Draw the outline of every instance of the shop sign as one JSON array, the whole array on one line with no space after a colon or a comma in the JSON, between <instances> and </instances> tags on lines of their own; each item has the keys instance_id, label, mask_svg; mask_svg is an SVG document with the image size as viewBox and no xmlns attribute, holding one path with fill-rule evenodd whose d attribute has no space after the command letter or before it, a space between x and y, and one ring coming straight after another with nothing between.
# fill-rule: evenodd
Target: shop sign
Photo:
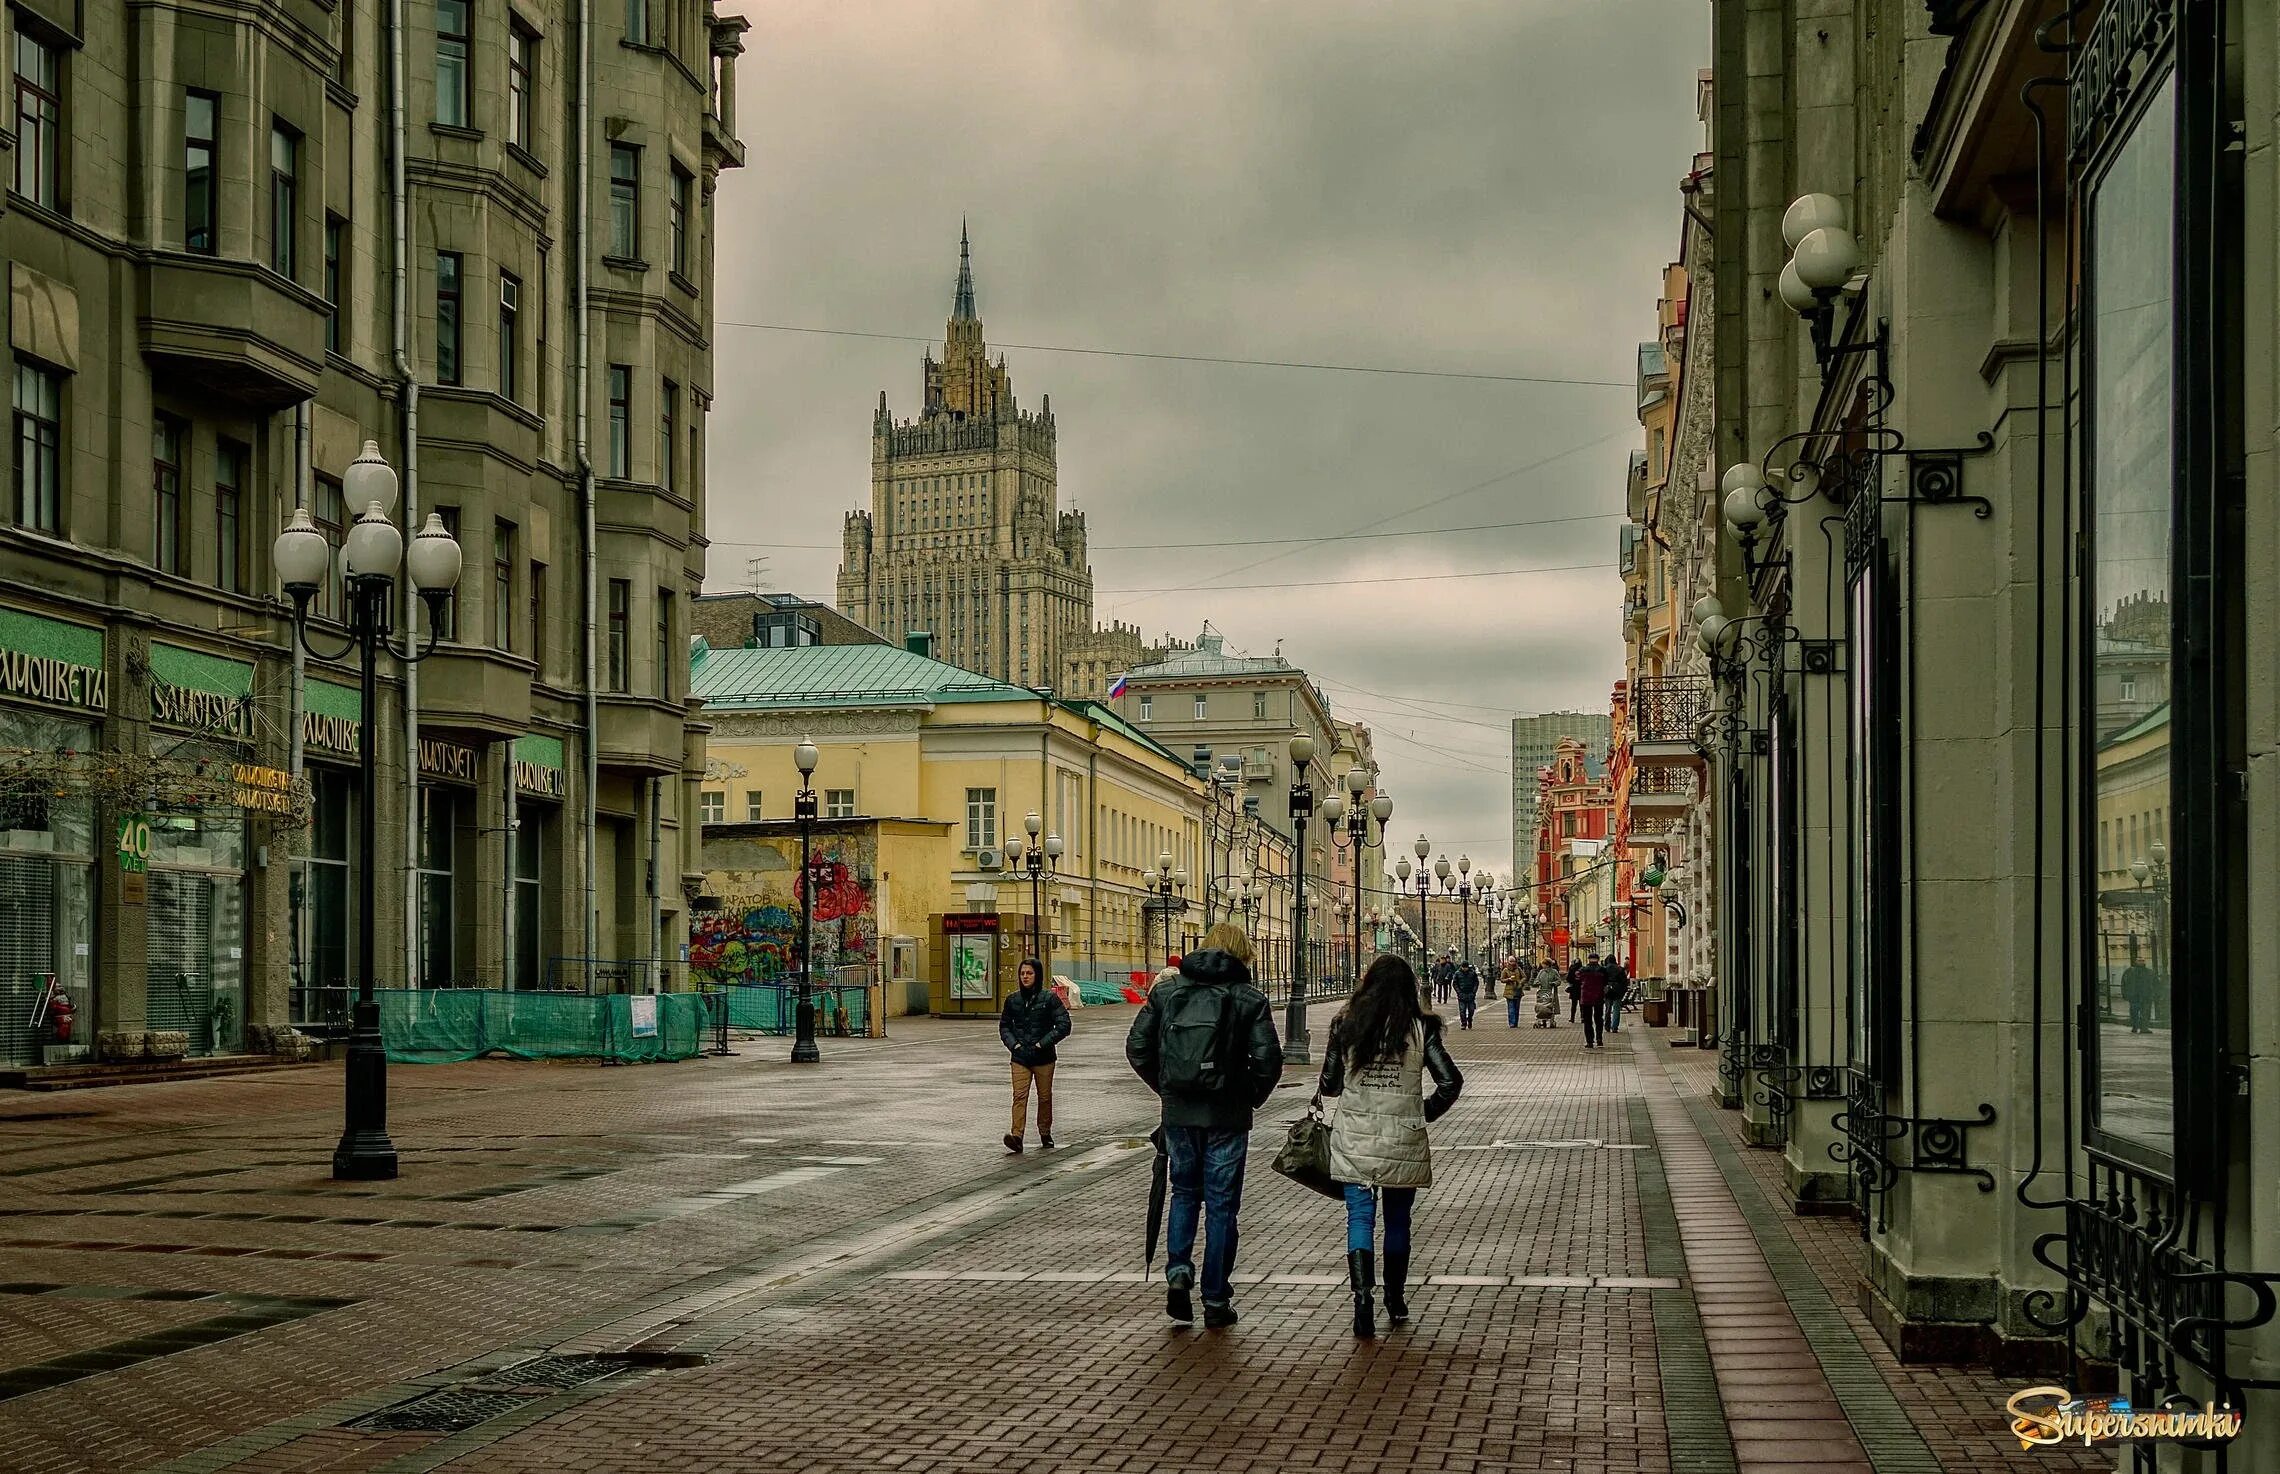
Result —
<instances>
[{"instance_id":1,"label":"shop sign","mask_svg":"<svg viewBox=\"0 0 2280 1474\"><path fill-rule=\"evenodd\" d=\"M291 778L288 773L277 769L242 763L233 765L232 772L236 803L243 809L281 814L292 812Z\"/></svg>"},{"instance_id":2,"label":"shop sign","mask_svg":"<svg viewBox=\"0 0 2280 1474\"><path fill-rule=\"evenodd\" d=\"M356 718L331 715L312 711L304 711L302 718L302 732L304 745L346 755L358 755L361 751L361 721Z\"/></svg>"},{"instance_id":3,"label":"shop sign","mask_svg":"<svg viewBox=\"0 0 2280 1474\"><path fill-rule=\"evenodd\" d=\"M947 935L995 934L1001 931L1003 918L993 913L945 913L942 917L942 930Z\"/></svg>"},{"instance_id":4,"label":"shop sign","mask_svg":"<svg viewBox=\"0 0 2280 1474\"><path fill-rule=\"evenodd\" d=\"M477 782L478 755L475 749L440 739L421 738L418 749L419 770L423 776L470 784Z\"/></svg>"},{"instance_id":5,"label":"shop sign","mask_svg":"<svg viewBox=\"0 0 2280 1474\"><path fill-rule=\"evenodd\" d=\"M0 695L18 696L65 708L100 711L107 709L107 673L99 669L70 663L56 658L15 651L0 651Z\"/></svg>"},{"instance_id":6,"label":"shop sign","mask_svg":"<svg viewBox=\"0 0 2280 1474\"><path fill-rule=\"evenodd\" d=\"M226 695L169 684L154 676L151 683L152 719L162 724L193 729L208 734L241 741L251 740L250 703L244 696Z\"/></svg>"},{"instance_id":7,"label":"shop sign","mask_svg":"<svg viewBox=\"0 0 2280 1474\"><path fill-rule=\"evenodd\" d=\"M116 849L121 871L121 899L125 904L138 905L145 903L147 892L147 863L151 848L151 831L147 818L142 812L123 814L119 826Z\"/></svg>"},{"instance_id":8,"label":"shop sign","mask_svg":"<svg viewBox=\"0 0 2280 1474\"><path fill-rule=\"evenodd\" d=\"M567 799L568 786L564 747L560 739L532 733L517 740L512 754L515 785L520 792L560 800Z\"/></svg>"}]
</instances>

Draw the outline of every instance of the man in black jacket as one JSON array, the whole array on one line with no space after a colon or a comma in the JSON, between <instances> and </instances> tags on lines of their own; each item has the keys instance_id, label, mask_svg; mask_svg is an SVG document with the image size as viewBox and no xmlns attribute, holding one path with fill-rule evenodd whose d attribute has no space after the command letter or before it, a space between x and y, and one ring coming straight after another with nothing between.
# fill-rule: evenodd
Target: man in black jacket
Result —
<instances>
[{"instance_id":1,"label":"man in black jacket","mask_svg":"<svg viewBox=\"0 0 2280 1474\"><path fill-rule=\"evenodd\" d=\"M1042 963L1031 957L1020 962L1017 972L1018 987L1001 1009L1000 1036L1011 1057L1012 1101L1011 1129L1004 1139L1008 1152L1021 1153L1024 1145L1028 1099L1033 1085L1038 1098L1037 1119L1041 1147L1052 1149L1052 1085L1059 1041L1069 1036L1072 1026L1066 1003L1045 984Z\"/></svg>"},{"instance_id":2,"label":"man in black jacket","mask_svg":"<svg viewBox=\"0 0 2280 1474\"><path fill-rule=\"evenodd\" d=\"M1130 1027L1125 1051L1132 1068L1162 1101L1162 1130L1171 1196L1167 1222L1167 1313L1180 1322L1193 1321L1194 1248L1201 1216L1207 1235L1201 1278L1207 1328L1236 1324L1231 1285L1247 1145L1256 1109L1269 1099L1280 1079L1283 1057L1267 998L1251 983L1249 938L1238 924L1224 921L1211 928L1202 947L1183 958L1178 976L1155 986Z\"/></svg>"}]
</instances>

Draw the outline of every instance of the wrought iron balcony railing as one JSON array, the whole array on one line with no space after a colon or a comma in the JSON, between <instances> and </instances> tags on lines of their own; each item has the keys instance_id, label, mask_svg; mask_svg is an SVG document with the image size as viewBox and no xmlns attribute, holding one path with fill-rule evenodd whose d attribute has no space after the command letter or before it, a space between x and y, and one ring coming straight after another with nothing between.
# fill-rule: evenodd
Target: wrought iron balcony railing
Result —
<instances>
[{"instance_id":1,"label":"wrought iron balcony railing","mask_svg":"<svg viewBox=\"0 0 2280 1474\"><path fill-rule=\"evenodd\" d=\"M1712 697L1711 682L1707 676L1681 676L1673 677L1642 677L1631 683L1630 698L1635 743L1692 742L1702 721L1710 714Z\"/></svg>"}]
</instances>

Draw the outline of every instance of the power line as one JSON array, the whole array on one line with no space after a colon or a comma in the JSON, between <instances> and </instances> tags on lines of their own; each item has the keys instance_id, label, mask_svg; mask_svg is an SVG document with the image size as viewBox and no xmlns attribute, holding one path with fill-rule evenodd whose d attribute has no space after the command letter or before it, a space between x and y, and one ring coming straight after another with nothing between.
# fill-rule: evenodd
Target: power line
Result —
<instances>
[{"instance_id":1,"label":"power line","mask_svg":"<svg viewBox=\"0 0 2280 1474\"><path fill-rule=\"evenodd\" d=\"M1591 379L1551 375L1528 375L1408 368L1379 365L1328 363L1054 345L998 342L993 347L1025 351L1142 360L1477 381L1570 386L1632 388L1632 381ZM781 324L720 320L716 326L726 328L933 345L939 340L934 337Z\"/></svg>"},{"instance_id":2,"label":"power line","mask_svg":"<svg viewBox=\"0 0 2280 1474\"><path fill-rule=\"evenodd\" d=\"M1286 583L1230 584L1215 582L1209 584L1152 588L1100 589L1097 594L1126 595L1143 595L1202 590L1217 592L1257 591L1426 582L1573 571L1607 570L1617 566L1611 561L1590 563L1438 574L1360 578L1319 579Z\"/></svg>"},{"instance_id":3,"label":"power line","mask_svg":"<svg viewBox=\"0 0 2280 1474\"><path fill-rule=\"evenodd\" d=\"M1625 513L1600 513L1529 519L1455 527L1361 532L1326 537L1268 538L1229 538L1183 543L1095 544L1090 551L1163 551L1329 543L1403 537L1420 537L1546 526L1577 522L1622 520ZM710 546L729 548L758 547L830 551L841 546L837 544L805 544L782 542L758 542L717 539Z\"/></svg>"}]
</instances>

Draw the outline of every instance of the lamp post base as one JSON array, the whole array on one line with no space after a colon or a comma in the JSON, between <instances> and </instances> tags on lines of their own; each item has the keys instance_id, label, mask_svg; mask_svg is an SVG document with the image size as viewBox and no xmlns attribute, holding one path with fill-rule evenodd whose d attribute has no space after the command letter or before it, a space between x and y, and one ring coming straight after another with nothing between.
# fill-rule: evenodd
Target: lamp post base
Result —
<instances>
[{"instance_id":1,"label":"lamp post base","mask_svg":"<svg viewBox=\"0 0 2280 1474\"><path fill-rule=\"evenodd\" d=\"M1285 1063L1310 1064L1309 1037L1306 1012L1307 1004L1303 987L1295 984L1287 1006L1284 1045Z\"/></svg>"},{"instance_id":2,"label":"lamp post base","mask_svg":"<svg viewBox=\"0 0 2280 1474\"><path fill-rule=\"evenodd\" d=\"M386 1056L377 1021L377 1004L360 1000L354 1007L345 1068L346 1102L344 1130L333 1157L333 1179L344 1181L395 1180L399 1172L398 1155L386 1131Z\"/></svg>"},{"instance_id":3,"label":"lamp post base","mask_svg":"<svg viewBox=\"0 0 2280 1474\"><path fill-rule=\"evenodd\" d=\"M820 1063L820 1054L815 1034L815 1006L811 1000L803 998L797 1005L795 1041L790 1062L806 1064Z\"/></svg>"}]
</instances>

